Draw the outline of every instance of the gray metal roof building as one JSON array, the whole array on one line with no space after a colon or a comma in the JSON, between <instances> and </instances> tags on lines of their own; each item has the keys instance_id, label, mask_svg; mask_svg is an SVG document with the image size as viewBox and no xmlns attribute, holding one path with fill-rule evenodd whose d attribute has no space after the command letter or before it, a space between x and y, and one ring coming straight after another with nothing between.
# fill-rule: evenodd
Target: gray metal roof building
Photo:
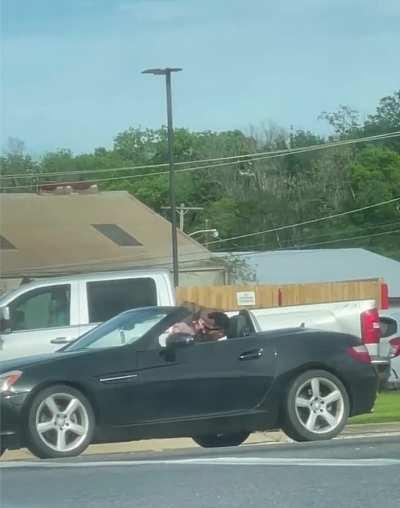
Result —
<instances>
[{"instance_id":1,"label":"gray metal roof building","mask_svg":"<svg viewBox=\"0 0 400 508\"><path fill-rule=\"evenodd\" d=\"M374 253L361 248L343 249L290 250L257 252L238 252L233 254L242 258L255 271L256 281L260 283L278 284L324 282L376 278L383 278L388 285L390 298L400 302L400 262Z\"/></svg>"}]
</instances>

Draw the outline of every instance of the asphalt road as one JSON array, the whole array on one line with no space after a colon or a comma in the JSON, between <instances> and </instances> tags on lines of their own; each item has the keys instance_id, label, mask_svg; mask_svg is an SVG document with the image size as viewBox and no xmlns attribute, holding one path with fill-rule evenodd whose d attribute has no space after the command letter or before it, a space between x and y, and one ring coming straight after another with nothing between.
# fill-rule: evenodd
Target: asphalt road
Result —
<instances>
[{"instance_id":1,"label":"asphalt road","mask_svg":"<svg viewBox=\"0 0 400 508\"><path fill-rule=\"evenodd\" d=\"M400 438L395 436L334 440L329 442L256 445L210 450L195 449L164 453L128 454L84 457L60 461L28 461L4 462L0 463L1 487L1 508L81 508L126 508L245 508L258 507L323 508L328 507L343 508L384 506L388 508L400 507Z\"/></svg>"}]
</instances>

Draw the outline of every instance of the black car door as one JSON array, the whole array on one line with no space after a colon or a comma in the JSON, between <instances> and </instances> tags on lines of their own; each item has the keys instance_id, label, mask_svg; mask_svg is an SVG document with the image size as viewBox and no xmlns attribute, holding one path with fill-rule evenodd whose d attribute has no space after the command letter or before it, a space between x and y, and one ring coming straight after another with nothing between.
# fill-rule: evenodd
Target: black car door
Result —
<instances>
[{"instance_id":1,"label":"black car door","mask_svg":"<svg viewBox=\"0 0 400 508\"><path fill-rule=\"evenodd\" d=\"M144 419L146 403L143 399L143 389L141 370L138 365L140 352L154 350L155 339L158 343L159 335L167 330L171 324L186 317L189 311L183 308L167 307L149 307L130 311L114 318L92 331L82 336L75 349L90 352L91 361L85 364L83 375L89 381L89 389L94 395L101 423L105 425L128 425ZM142 329L147 327L146 322L158 322L135 341L129 342L135 333L140 334ZM74 351L74 345L67 347L66 351Z\"/></svg>"},{"instance_id":2,"label":"black car door","mask_svg":"<svg viewBox=\"0 0 400 508\"><path fill-rule=\"evenodd\" d=\"M135 420L157 420L183 418L235 412L246 412L257 407L269 389L274 378L276 362L275 348L272 342L260 335L217 341L196 343L185 346L168 353L162 348L137 352L137 370L139 377L140 407L135 415Z\"/></svg>"}]
</instances>

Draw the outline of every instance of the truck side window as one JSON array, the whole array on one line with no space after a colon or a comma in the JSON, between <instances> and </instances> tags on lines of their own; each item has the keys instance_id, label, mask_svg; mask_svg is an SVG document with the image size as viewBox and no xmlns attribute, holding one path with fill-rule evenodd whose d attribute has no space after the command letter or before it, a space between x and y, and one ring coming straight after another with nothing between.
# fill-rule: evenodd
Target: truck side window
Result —
<instances>
[{"instance_id":1,"label":"truck side window","mask_svg":"<svg viewBox=\"0 0 400 508\"><path fill-rule=\"evenodd\" d=\"M381 317L380 320L380 325L381 337L384 338L388 337L397 333L397 324L396 320L388 317Z\"/></svg>"},{"instance_id":2,"label":"truck side window","mask_svg":"<svg viewBox=\"0 0 400 508\"><path fill-rule=\"evenodd\" d=\"M70 285L61 285L35 289L20 296L13 302L9 305L10 311L10 331L42 329L54 327L65 327L70 325Z\"/></svg>"},{"instance_id":3,"label":"truck side window","mask_svg":"<svg viewBox=\"0 0 400 508\"><path fill-rule=\"evenodd\" d=\"M89 312L89 322L92 323L104 322L123 311L139 307L152 306L157 305L157 295L155 281L151 278L133 278L129 279L110 280L91 282L87 283L88 304Z\"/></svg>"}]
</instances>

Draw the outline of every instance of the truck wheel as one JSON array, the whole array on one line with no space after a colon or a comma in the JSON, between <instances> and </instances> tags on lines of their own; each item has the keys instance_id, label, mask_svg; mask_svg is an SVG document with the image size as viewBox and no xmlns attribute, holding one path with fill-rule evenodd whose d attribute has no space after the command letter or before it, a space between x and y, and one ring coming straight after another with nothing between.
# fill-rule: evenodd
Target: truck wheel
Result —
<instances>
[{"instance_id":1,"label":"truck wheel","mask_svg":"<svg viewBox=\"0 0 400 508\"><path fill-rule=\"evenodd\" d=\"M92 441L95 425L95 419L91 405L81 392L67 385L55 385L41 391L34 399L29 410L27 426L28 448L35 455L40 458L62 458L80 455Z\"/></svg>"},{"instance_id":2,"label":"truck wheel","mask_svg":"<svg viewBox=\"0 0 400 508\"><path fill-rule=\"evenodd\" d=\"M238 432L240 433L228 434L213 434L198 436L194 436L192 439L199 445L204 448L221 447L238 446L244 442L248 437L250 433L244 432Z\"/></svg>"},{"instance_id":3,"label":"truck wheel","mask_svg":"<svg viewBox=\"0 0 400 508\"><path fill-rule=\"evenodd\" d=\"M349 398L343 383L335 376L329 372L322 370L310 370L298 376L289 387L284 407L284 417L282 429L289 437L297 441L328 440L338 435L343 429L346 424L349 414Z\"/></svg>"}]
</instances>

